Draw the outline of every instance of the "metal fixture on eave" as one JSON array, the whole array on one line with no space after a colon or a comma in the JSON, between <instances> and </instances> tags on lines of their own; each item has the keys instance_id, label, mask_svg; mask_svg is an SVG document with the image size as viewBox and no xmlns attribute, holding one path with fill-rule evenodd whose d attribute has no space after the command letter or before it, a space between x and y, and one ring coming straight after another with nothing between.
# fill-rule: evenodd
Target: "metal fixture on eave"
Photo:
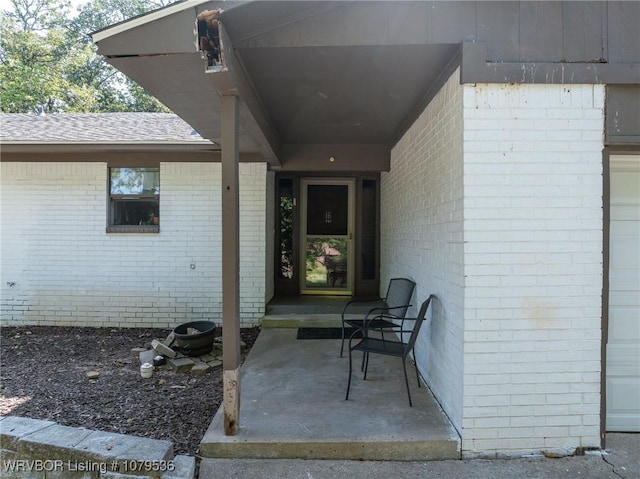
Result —
<instances>
[{"instance_id":1,"label":"metal fixture on eave","mask_svg":"<svg viewBox=\"0 0 640 479\"><path fill-rule=\"evenodd\" d=\"M207 70L212 69L219 68L223 62L222 48L220 38L219 23L216 17L224 11L221 9L215 9L213 10L205 10L197 15L197 25L198 45L203 57L207 62Z\"/></svg>"}]
</instances>

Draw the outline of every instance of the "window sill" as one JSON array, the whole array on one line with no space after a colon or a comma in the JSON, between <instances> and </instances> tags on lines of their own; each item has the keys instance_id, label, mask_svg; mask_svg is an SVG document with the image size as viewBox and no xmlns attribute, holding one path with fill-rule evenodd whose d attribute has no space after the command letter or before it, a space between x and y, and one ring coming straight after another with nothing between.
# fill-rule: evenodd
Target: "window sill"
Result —
<instances>
[{"instance_id":1,"label":"window sill","mask_svg":"<svg viewBox=\"0 0 640 479\"><path fill-rule=\"evenodd\" d=\"M120 226L108 226L106 230L107 233L112 233L141 234L155 234L159 233L159 225L122 225Z\"/></svg>"}]
</instances>

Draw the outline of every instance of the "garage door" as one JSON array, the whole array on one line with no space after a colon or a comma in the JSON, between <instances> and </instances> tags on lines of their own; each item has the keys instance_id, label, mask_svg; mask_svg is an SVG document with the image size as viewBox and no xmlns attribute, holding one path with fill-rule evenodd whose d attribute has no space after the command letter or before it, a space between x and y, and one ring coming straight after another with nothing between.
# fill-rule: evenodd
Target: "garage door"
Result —
<instances>
[{"instance_id":1,"label":"garage door","mask_svg":"<svg viewBox=\"0 0 640 479\"><path fill-rule=\"evenodd\" d=\"M640 431L640 155L611 156L610 168L611 172L610 217L609 308L609 322L607 352L607 431Z\"/></svg>"}]
</instances>

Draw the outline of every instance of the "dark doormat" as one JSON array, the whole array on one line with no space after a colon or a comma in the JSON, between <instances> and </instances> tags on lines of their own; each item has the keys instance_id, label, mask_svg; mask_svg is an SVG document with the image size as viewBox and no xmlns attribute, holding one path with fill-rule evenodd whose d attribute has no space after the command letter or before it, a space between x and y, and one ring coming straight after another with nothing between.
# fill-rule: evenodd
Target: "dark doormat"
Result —
<instances>
[{"instance_id":1,"label":"dark doormat","mask_svg":"<svg viewBox=\"0 0 640 479\"><path fill-rule=\"evenodd\" d=\"M298 328L297 335L297 339L341 339L341 328L335 328L329 327L325 328L319 327L311 327L307 328ZM353 328L345 328L345 338L348 340L353 332Z\"/></svg>"}]
</instances>

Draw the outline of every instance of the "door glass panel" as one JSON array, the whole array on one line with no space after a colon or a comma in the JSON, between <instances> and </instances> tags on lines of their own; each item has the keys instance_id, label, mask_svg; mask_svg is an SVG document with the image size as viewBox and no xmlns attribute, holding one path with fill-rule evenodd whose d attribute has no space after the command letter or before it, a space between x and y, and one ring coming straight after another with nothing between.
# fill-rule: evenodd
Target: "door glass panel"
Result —
<instances>
[{"instance_id":1,"label":"door glass panel","mask_svg":"<svg viewBox=\"0 0 640 479\"><path fill-rule=\"evenodd\" d=\"M307 235L348 235L348 185L309 185L307 192Z\"/></svg>"},{"instance_id":2,"label":"door glass panel","mask_svg":"<svg viewBox=\"0 0 640 479\"><path fill-rule=\"evenodd\" d=\"M303 250L305 276L302 285L302 292L324 294L350 294L352 275L350 270L352 261L351 254L352 243L351 239L352 225L352 183L344 181L331 182L327 180L311 181L305 184L305 199L304 212L305 218Z\"/></svg>"},{"instance_id":3,"label":"door glass panel","mask_svg":"<svg viewBox=\"0 0 640 479\"><path fill-rule=\"evenodd\" d=\"M348 240L344 238L307 237L306 274L306 287L310 289L327 289L336 288L343 289L347 287L348 244Z\"/></svg>"}]
</instances>

